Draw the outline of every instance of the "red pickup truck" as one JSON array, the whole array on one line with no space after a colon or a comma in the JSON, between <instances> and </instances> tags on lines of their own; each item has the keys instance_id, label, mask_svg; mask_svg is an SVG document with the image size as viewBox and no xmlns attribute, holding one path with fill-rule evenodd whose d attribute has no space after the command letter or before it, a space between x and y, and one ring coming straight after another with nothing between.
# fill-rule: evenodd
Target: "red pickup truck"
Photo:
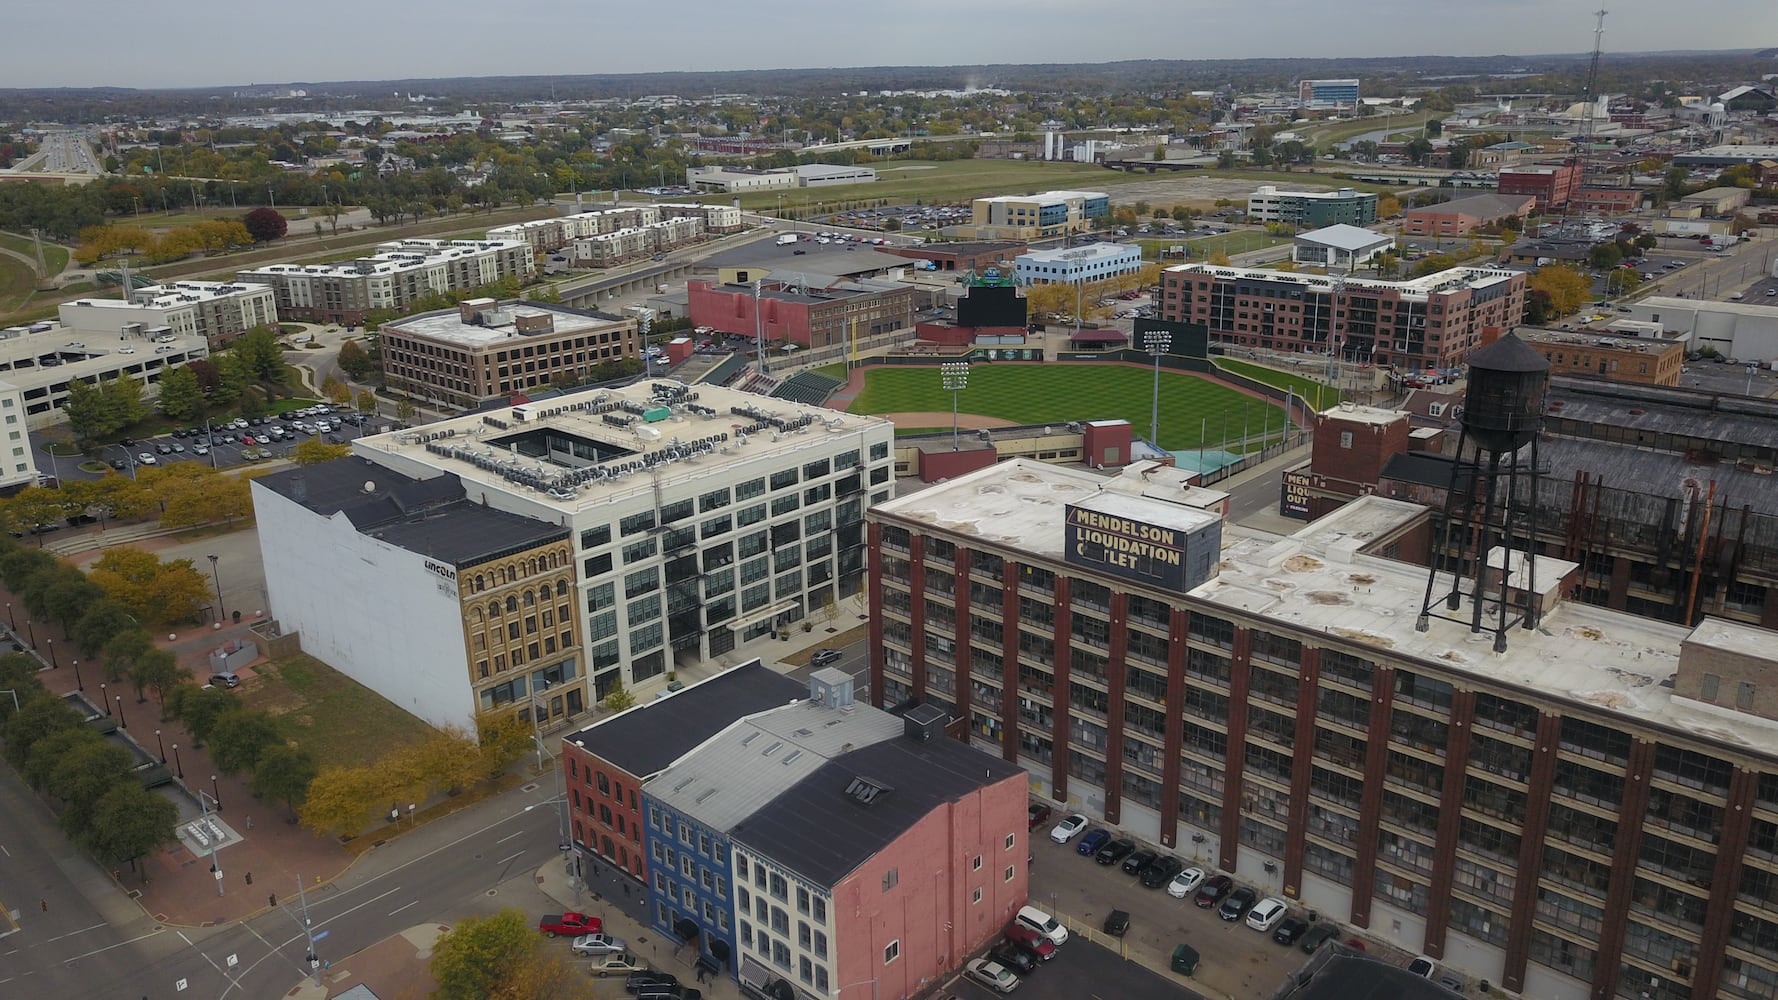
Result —
<instances>
[{"instance_id":1,"label":"red pickup truck","mask_svg":"<svg viewBox=\"0 0 1778 1000\"><path fill-rule=\"evenodd\" d=\"M561 935L576 936L586 934L593 934L602 932L602 918L575 912L569 912L561 914L548 914L540 918L538 929L551 938Z\"/></svg>"}]
</instances>

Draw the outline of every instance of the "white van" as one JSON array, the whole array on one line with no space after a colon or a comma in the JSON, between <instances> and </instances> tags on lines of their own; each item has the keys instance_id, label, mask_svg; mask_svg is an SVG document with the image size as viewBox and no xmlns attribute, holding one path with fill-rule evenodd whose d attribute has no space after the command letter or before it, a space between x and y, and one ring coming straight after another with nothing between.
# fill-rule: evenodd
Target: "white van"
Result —
<instances>
[{"instance_id":1,"label":"white van","mask_svg":"<svg viewBox=\"0 0 1778 1000\"><path fill-rule=\"evenodd\" d=\"M1068 931L1054 917L1043 911L1031 906L1025 906L1018 911L1015 917L1016 922L1041 934L1053 944L1059 947L1067 941L1069 936Z\"/></svg>"}]
</instances>

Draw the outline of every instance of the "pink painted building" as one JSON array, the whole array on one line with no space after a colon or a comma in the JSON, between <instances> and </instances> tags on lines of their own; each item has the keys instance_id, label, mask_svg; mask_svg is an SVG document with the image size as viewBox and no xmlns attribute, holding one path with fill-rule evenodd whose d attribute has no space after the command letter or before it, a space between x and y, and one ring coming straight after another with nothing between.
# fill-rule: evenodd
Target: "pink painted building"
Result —
<instances>
[{"instance_id":1,"label":"pink painted building","mask_svg":"<svg viewBox=\"0 0 1778 1000\"><path fill-rule=\"evenodd\" d=\"M856 749L828 762L756 812L732 834L741 981L767 996L813 1000L891 1000L916 995L959 967L975 949L995 937L1027 900L1029 842L1025 823L1029 779L1024 770L945 737L943 711L920 708L909 711L904 737Z\"/></svg>"}]
</instances>

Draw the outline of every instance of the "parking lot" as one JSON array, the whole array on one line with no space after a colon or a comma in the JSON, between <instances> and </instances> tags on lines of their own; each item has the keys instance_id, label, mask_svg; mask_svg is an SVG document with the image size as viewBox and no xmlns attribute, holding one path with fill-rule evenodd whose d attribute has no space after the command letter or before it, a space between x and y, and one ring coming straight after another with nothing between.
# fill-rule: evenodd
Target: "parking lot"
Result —
<instances>
[{"instance_id":1,"label":"parking lot","mask_svg":"<svg viewBox=\"0 0 1778 1000\"><path fill-rule=\"evenodd\" d=\"M1115 948L1077 935L1072 937L1055 959L1046 963L1023 981L1016 993L1024 1000L1088 1000L1095 997L1110 998L1189 998L1203 1000L1202 995L1187 988L1182 977L1153 972L1124 958ZM997 996L993 991L965 977L961 977L935 995L939 998L954 996L962 1000L990 1000Z\"/></svg>"},{"instance_id":2,"label":"parking lot","mask_svg":"<svg viewBox=\"0 0 1778 1000\"><path fill-rule=\"evenodd\" d=\"M296 444L312 437L336 444L377 429L375 418L364 418L343 409L328 407L329 413L290 413L279 417L212 425L206 435L204 428L183 428L168 434L106 446L98 456L117 471L132 475L140 468L184 461L199 461L225 467L282 457Z\"/></svg>"}]
</instances>

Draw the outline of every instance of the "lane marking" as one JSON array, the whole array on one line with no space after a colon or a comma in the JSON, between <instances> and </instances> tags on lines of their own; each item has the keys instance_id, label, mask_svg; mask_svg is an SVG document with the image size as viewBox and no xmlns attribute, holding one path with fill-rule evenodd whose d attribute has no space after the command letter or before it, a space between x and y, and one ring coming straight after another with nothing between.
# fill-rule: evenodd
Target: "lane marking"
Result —
<instances>
[{"instance_id":1,"label":"lane marking","mask_svg":"<svg viewBox=\"0 0 1778 1000\"><path fill-rule=\"evenodd\" d=\"M392 911L390 911L389 916L393 916L413 906L418 904L419 900L416 899Z\"/></svg>"},{"instance_id":2,"label":"lane marking","mask_svg":"<svg viewBox=\"0 0 1778 1000\"><path fill-rule=\"evenodd\" d=\"M497 845L523 835L526 831L520 830L508 835L496 841Z\"/></svg>"},{"instance_id":3,"label":"lane marking","mask_svg":"<svg viewBox=\"0 0 1778 1000\"><path fill-rule=\"evenodd\" d=\"M98 924L92 925L46 939L46 943L50 942L59 941L80 934L86 933L99 928L109 926L103 922Z\"/></svg>"},{"instance_id":4,"label":"lane marking","mask_svg":"<svg viewBox=\"0 0 1778 1000\"><path fill-rule=\"evenodd\" d=\"M524 849L513 854L496 862L497 865L504 865L519 857L525 853Z\"/></svg>"},{"instance_id":5,"label":"lane marking","mask_svg":"<svg viewBox=\"0 0 1778 1000\"><path fill-rule=\"evenodd\" d=\"M78 955L73 956L63 960L64 965L114 949L138 942L165 932L167 928L163 927L127 940L123 941Z\"/></svg>"}]
</instances>

